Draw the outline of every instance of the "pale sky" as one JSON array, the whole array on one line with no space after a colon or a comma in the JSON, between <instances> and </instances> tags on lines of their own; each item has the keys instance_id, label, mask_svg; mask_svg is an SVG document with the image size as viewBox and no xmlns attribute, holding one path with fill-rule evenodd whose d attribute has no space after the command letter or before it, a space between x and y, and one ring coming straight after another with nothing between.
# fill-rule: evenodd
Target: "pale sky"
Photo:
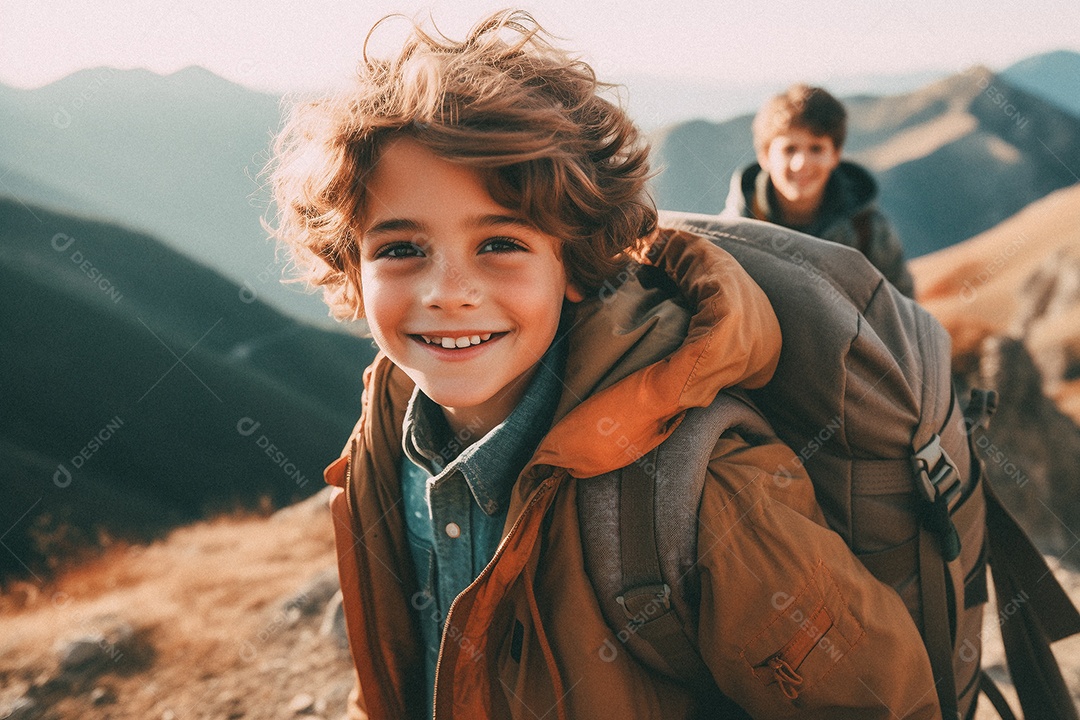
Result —
<instances>
[{"instance_id":1,"label":"pale sky","mask_svg":"<svg viewBox=\"0 0 1080 720\"><path fill-rule=\"evenodd\" d=\"M594 65L600 78L616 81L631 74L678 75L712 80L787 83L798 79L827 85L831 79L867 74L899 74L928 70L958 72L978 62L999 70L1024 57L1054 49L1080 50L1080 3L1075 0L920 0L916 2L851 0L757 1L692 0L666 3L654 0L524 0L515 6L531 11L543 26L565 40L560 43ZM0 84L35 88L82 68L104 65L121 68L143 67L164 74L195 63L248 87L274 91L319 88L340 84L356 64L366 32L379 17L394 11L417 17L430 13L445 32L455 38L487 12L509 5L508 0L180 0L173 2L126 0L0 0ZM394 25L382 37L389 43L395 36Z\"/></svg>"}]
</instances>

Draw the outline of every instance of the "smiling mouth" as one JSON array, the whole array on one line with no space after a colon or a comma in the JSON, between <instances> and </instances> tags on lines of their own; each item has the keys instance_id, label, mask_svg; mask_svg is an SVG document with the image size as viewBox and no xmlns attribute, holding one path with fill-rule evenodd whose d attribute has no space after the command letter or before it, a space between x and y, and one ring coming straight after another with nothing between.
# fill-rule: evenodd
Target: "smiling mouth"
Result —
<instances>
[{"instance_id":1,"label":"smiling mouth","mask_svg":"<svg viewBox=\"0 0 1080 720\"><path fill-rule=\"evenodd\" d=\"M459 349L479 345L488 341L494 336L497 337L506 333L483 333L469 336L462 336L455 338L430 335L417 335L423 342L429 345L435 345L447 349Z\"/></svg>"}]
</instances>

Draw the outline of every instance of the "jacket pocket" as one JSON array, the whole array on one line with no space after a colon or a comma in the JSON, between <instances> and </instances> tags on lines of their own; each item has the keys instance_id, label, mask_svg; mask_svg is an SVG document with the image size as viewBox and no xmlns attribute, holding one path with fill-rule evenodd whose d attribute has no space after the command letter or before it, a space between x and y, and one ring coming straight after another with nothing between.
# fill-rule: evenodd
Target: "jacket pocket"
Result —
<instances>
[{"instance_id":1,"label":"jacket pocket","mask_svg":"<svg viewBox=\"0 0 1080 720\"><path fill-rule=\"evenodd\" d=\"M797 703L798 699L825 677L863 635L865 631L852 614L828 570L820 560L807 584L792 593L777 590L770 598L775 611L766 620L763 627L742 650L742 657L759 681L777 694L776 699Z\"/></svg>"}]
</instances>

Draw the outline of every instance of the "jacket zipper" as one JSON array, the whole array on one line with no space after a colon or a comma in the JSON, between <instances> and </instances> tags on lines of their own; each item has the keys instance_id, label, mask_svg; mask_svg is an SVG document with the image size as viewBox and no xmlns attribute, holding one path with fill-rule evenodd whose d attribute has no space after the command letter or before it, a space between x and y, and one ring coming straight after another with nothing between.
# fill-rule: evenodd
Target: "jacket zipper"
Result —
<instances>
[{"instance_id":1,"label":"jacket zipper","mask_svg":"<svg viewBox=\"0 0 1080 720\"><path fill-rule=\"evenodd\" d=\"M356 448L356 438L355 434L349 439L350 448L345 470L345 491L347 503L350 513L350 518L356 519L356 514L351 489L352 469Z\"/></svg>"},{"instance_id":2,"label":"jacket zipper","mask_svg":"<svg viewBox=\"0 0 1080 720\"><path fill-rule=\"evenodd\" d=\"M826 608L823 604L812 616L801 624L795 636L778 652L767 658L763 664L768 666L772 672L772 678L786 697L792 701L798 698L804 679L797 670L833 625L833 621Z\"/></svg>"},{"instance_id":3,"label":"jacket zipper","mask_svg":"<svg viewBox=\"0 0 1080 720\"><path fill-rule=\"evenodd\" d=\"M792 700L796 699L799 694L799 687L804 682L802 677L779 653L769 658L768 663L769 667L773 670L774 678L785 696Z\"/></svg>"},{"instance_id":4,"label":"jacket zipper","mask_svg":"<svg viewBox=\"0 0 1080 720\"><path fill-rule=\"evenodd\" d=\"M500 557L509 541L513 537L529 511L551 487L555 481L554 476L542 482L534 493L533 497L519 515L510 529L497 548L491 560L472 583L459 593L452 602L444 618L448 623L454 608L462 597L483 581L492 571L492 569ZM443 652L446 642L445 626L435 667L435 685L433 699L433 715L437 715L438 699L438 679L443 657Z\"/></svg>"}]
</instances>

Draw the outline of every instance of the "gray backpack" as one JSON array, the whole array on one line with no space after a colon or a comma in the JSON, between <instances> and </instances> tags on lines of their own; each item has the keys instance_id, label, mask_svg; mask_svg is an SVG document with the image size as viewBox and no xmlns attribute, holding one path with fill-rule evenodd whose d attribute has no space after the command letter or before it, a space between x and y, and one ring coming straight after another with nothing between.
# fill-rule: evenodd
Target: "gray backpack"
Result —
<instances>
[{"instance_id":1,"label":"gray backpack","mask_svg":"<svg viewBox=\"0 0 1080 720\"><path fill-rule=\"evenodd\" d=\"M767 294L780 321L783 345L776 374L764 388L747 393L720 393L710 407L691 409L671 437L647 456L622 469L578 484L578 504L586 568L606 618L616 637L641 663L696 690L713 708L724 702L690 639L696 636L696 521L709 455L718 436L731 429L748 440L777 436L791 447L807 470L828 523L876 577L896 589L922 633L933 669L944 718L971 716L981 689L1006 720L1014 715L980 665L983 606L987 599L986 567L991 566L999 607L1012 602L1019 619L1002 625L1008 663L1026 718L1079 719L1048 643L1080 632L1080 616L1038 551L984 482L972 436L993 412L994 394L974 391L966 409L961 410L951 384L949 335L926 311L894 289L858 251L754 220L721 220L713 216L661 212L661 227L704 235L735 257Z\"/></svg>"}]
</instances>

